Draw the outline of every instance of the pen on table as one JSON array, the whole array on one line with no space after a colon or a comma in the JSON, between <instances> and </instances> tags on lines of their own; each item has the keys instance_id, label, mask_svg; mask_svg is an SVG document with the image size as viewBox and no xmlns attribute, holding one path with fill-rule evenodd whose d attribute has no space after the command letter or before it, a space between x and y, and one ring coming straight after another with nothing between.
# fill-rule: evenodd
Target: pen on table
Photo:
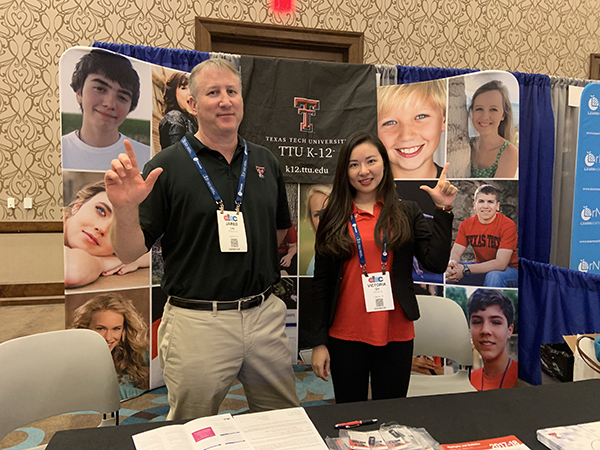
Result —
<instances>
[{"instance_id":1,"label":"pen on table","mask_svg":"<svg viewBox=\"0 0 600 450\"><path fill-rule=\"evenodd\" d=\"M334 425L334 428L338 429L342 428L347 429L357 427L363 425L375 423L377 422L377 419L368 419L364 420L357 420L348 422L340 423Z\"/></svg>"}]
</instances>

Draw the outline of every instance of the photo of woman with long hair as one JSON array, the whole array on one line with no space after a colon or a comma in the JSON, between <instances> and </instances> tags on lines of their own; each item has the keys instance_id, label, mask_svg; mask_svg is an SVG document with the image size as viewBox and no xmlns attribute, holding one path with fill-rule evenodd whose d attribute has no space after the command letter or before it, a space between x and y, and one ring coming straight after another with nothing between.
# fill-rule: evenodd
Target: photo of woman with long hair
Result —
<instances>
[{"instance_id":1,"label":"photo of woman with long hair","mask_svg":"<svg viewBox=\"0 0 600 450\"><path fill-rule=\"evenodd\" d=\"M413 255L429 270L436 273L444 273L446 260L450 254L453 215L450 211L458 190L446 179L448 164L444 167L434 188L422 186L437 206L432 220L426 219L416 202L398 200L388 153L382 142L372 133L358 132L349 137L340 152L332 190L318 226L315 245L316 255L313 289L314 329L312 335L312 365L316 375L325 380L332 374L336 403L367 400L370 379L373 400L406 396L411 372L414 332L413 321L420 317L412 277Z\"/></svg>"},{"instance_id":2,"label":"photo of woman with long hair","mask_svg":"<svg viewBox=\"0 0 600 450\"><path fill-rule=\"evenodd\" d=\"M130 299L126 299L115 293L104 293L96 296L75 310L71 328L90 329L100 334L106 341L110 349L117 374L119 379L121 399L129 398L139 394L148 389L148 327Z\"/></svg>"},{"instance_id":3,"label":"photo of woman with long hair","mask_svg":"<svg viewBox=\"0 0 600 450\"><path fill-rule=\"evenodd\" d=\"M150 262L150 254L146 254L130 264L124 264L115 256L109 235L110 227L112 223L113 213L112 205L107 196L104 181L99 181L85 186L76 193L75 198L64 210L63 222L65 262L65 287L72 288L87 285L102 276L117 274L122 275L136 270L142 267L148 267Z\"/></svg>"},{"instance_id":4,"label":"photo of woman with long hair","mask_svg":"<svg viewBox=\"0 0 600 450\"><path fill-rule=\"evenodd\" d=\"M511 142L513 138L513 112L508 89L500 80L492 80L480 86L473 95L468 111L471 122L478 135L470 138L471 156L471 178L514 178L517 172L518 164L518 148Z\"/></svg>"},{"instance_id":5,"label":"photo of woman with long hair","mask_svg":"<svg viewBox=\"0 0 600 450\"><path fill-rule=\"evenodd\" d=\"M198 127L195 116L190 106L189 101L191 97L188 84L188 75L183 72L175 72L169 79L166 84L163 101L164 101L164 116L159 124L159 128L160 144L162 149L174 144L180 140L187 132L194 134L198 131Z\"/></svg>"}]
</instances>

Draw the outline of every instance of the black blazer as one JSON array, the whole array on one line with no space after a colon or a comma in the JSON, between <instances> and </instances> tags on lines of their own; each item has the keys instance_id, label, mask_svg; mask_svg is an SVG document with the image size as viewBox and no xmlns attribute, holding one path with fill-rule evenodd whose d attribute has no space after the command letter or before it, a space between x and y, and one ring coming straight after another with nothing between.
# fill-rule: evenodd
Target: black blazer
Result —
<instances>
[{"instance_id":1,"label":"black blazer","mask_svg":"<svg viewBox=\"0 0 600 450\"><path fill-rule=\"evenodd\" d=\"M403 309L408 319L412 321L417 320L420 315L414 289L414 283L412 278L413 256L415 256L424 268L433 273L443 273L446 269L450 257L453 214L438 210L434 211L434 220L425 218L419 206L415 202L403 200L402 205L412 227L412 239L407 243L394 251L394 257L392 269L392 285L396 300ZM311 347L328 343L328 331L333 323L341 283L344 260L336 259L316 253L315 258L315 271L313 281L313 298L311 302L311 312L312 330L310 338Z\"/></svg>"}]
</instances>

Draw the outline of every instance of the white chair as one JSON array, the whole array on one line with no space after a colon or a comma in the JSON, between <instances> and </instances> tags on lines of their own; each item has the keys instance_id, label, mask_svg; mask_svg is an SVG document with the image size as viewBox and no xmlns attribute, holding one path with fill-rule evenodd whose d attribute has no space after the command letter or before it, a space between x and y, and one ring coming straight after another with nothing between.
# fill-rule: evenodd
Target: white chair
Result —
<instances>
[{"instance_id":1,"label":"white chair","mask_svg":"<svg viewBox=\"0 0 600 450\"><path fill-rule=\"evenodd\" d=\"M415 332L413 356L424 355L449 358L461 366L470 368L473 364L473 354L471 342L471 336L465 315L460 306L452 300L442 297L423 295L417 295L421 317L414 322ZM469 370L462 368L450 375L425 375L412 372L407 396L411 397L475 391L469 380Z\"/></svg>"},{"instance_id":2,"label":"white chair","mask_svg":"<svg viewBox=\"0 0 600 450\"><path fill-rule=\"evenodd\" d=\"M80 329L71 329L37 334L11 340L0 344L0 440L15 429L35 421L60 414L79 411L97 411L104 415L100 426L118 425L118 412L120 408L119 387L112 357L106 341L95 331Z\"/></svg>"}]
</instances>

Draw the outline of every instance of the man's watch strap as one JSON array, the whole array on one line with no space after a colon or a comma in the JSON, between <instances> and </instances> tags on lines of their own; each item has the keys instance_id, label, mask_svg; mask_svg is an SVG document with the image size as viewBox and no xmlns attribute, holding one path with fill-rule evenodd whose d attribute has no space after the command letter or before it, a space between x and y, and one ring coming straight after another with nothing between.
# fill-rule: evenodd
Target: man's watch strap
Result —
<instances>
[{"instance_id":1,"label":"man's watch strap","mask_svg":"<svg viewBox=\"0 0 600 450\"><path fill-rule=\"evenodd\" d=\"M467 277L467 276L471 275L471 272L467 264L463 265L463 277Z\"/></svg>"}]
</instances>

